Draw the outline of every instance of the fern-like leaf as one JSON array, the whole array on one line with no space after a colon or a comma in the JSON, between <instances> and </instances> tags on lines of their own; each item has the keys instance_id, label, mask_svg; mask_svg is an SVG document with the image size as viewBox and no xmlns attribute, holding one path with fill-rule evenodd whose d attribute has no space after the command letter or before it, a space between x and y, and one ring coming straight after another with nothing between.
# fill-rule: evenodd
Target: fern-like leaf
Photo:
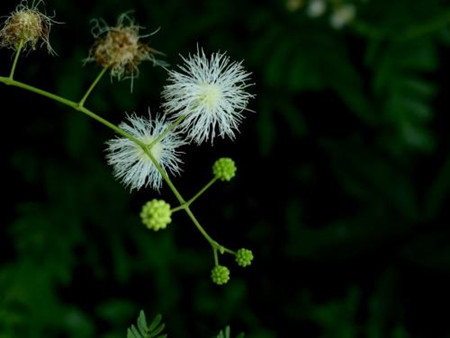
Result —
<instances>
[{"instance_id":1,"label":"fern-like leaf","mask_svg":"<svg viewBox=\"0 0 450 338\"><path fill-rule=\"evenodd\" d=\"M141 310L138 318L137 321L138 328L140 333L144 332L145 333L147 331L148 327L146 320L146 319L144 311Z\"/></svg>"},{"instance_id":2,"label":"fern-like leaf","mask_svg":"<svg viewBox=\"0 0 450 338\"><path fill-rule=\"evenodd\" d=\"M148 325L145 314L143 310L141 310L139 316L137 320L137 327L133 324L127 331L127 338L165 338L168 336L165 334L161 334L165 327L165 323L161 323L163 317L159 314L153 319L150 325Z\"/></svg>"}]
</instances>

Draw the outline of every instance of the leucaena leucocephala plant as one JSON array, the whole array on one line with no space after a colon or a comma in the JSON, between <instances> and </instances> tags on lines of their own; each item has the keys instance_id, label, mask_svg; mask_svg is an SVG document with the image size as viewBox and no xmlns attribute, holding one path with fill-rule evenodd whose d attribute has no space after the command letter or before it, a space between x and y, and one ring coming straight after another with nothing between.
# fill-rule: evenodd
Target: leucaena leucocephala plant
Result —
<instances>
[{"instance_id":1,"label":"leucaena leucocephala plant","mask_svg":"<svg viewBox=\"0 0 450 338\"><path fill-rule=\"evenodd\" d=\"M191 198L185 199L170 177L180 174L182 164L180 148L193 144L213 143L216 137L233 139L248 109L248 104L253 95L248 92L250 75L244 68L241 62L234 62L224 53L208 53L196 45L194 53L182 58L182 64L171 70L162 59L162 53L144 41L149 35L141 34L142 27L126 14L120 15L115 26L110 26L102 20L93 20L93 30L94 41L84 62L96 63L100 69L98 76L78 101L68 99L18 80L15 76L20 57L41 47L45 47L49 53L55 54L50 44L50 31L56 19L45 14L42 1L30 4L23 0L5 20L0 31L0 45L15 52L9 76L0 77L0 82L49 98L88 116L115 132L117 136L107 142L107 163L112 166L114 176L131 192L141 189L151 189L158 192L165 183L173 193L175 201L170 203L156 198L145 203L140 214L141 221L149 230L158 231L166 228L171 222L174 213L184 212L212 248L214 262L210 277L215 284L222 285L228 282L230 275L228 267L219 263L219 254L231 254L238 266L247 267L253 260L252 250L244 248L233 250L221 244L210 236L192 211L191 206L215 181L230 181L236 174L236 164L230 157L219 158L212 166L210 181ZM106 73L116 80L131 79L131 88L139 73L139 65L146 60L168 72L167 82L162 89L161 112L148 111L144 113L128 115L124 122L116 126L85 106L86 102L96 86Z\"/></svg>"}]
</instances>

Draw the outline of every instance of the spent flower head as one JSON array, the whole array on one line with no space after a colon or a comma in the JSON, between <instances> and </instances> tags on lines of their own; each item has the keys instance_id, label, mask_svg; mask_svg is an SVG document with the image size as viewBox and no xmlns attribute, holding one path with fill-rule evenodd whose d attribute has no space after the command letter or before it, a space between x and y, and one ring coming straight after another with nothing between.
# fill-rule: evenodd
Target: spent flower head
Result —
<instances>
[{"instance_id":1,"label":"spent flower head","mask_svg":"<svg viewBox=\"0 0 450 338\"><path fill-rule=\"evenodd\" d=\"M86 62L95 62L102 67L110 70L111 76L119 79L132 78L137 77L139 73L139 66L142 61L150 61L156 66L164 66L167 64L157 59L156 55L162 53L142 42L142 38L155 34L157 31L144 36L140 35L139 32L142 28L136 24L126 13L119 16L116 26L112 27L108 26L103 20L94 20L94 26L92 30L92 34L96 40L91 48Z\"/></svg>"},{"instance_id":2,"label":"spent flower head","mask_svg":"<svg viewBox=\"0 0 450 338\"><path fill-rule=\"evenodd\" d=\"M214 53L208 58L202 49L198 49L197 53L186 58L182 57L184 65L180 66L178 71L173 70L169 71L168 83L164 88L162 94L164 101L162 105L163 109L175 119L185 117L182 123L183 130L187 133L187 137L199 144L215 138L216 134L223 138L227 136L233 139L234 134L243 118L243 112L246 108L249 100L253 96L246 91L250 74L243 69L242 62L231 62L228 56L224 53Z\"/></svg>"},{"instance_id":3,"label":"spent flower head","mask_svg":"<svg viewBox=\"0 0 450 338\"><path fill-rule=\"evenodd\" d=\"M20 44L22 43L24 49L36 49L39 42L47 47L47 49L50 54L54 54L49 41L49 37L51 26L55 21L50 17L39 11L38 7L44 2L42 1L36 1L30 7L27 0L22 0L13 12L7 17L1 30L0 31L0 46L16 50L18 49Z\"/></svg>"},{"instance_id":4,"label":"spent flower head","mask_svg":"<svg viewBox=\"0 0 450 338\"><path fill-rule=\"evenodd\" d=\"M108 163L114 167L114 175L124 183L131 191L134 189L138 190L142 187L150 187L158 191L162 185L162 176L148 155L141 146L125 137L117 137L107 142L107 155ZM163 169L174 174L180 172L179 164L182 162L179 158L180 153L177 149L186 143L176 133L172 132L168 133L150 148L150 145L167 129L168 125L164 117L148 118L132 115L127 117L127 122L120 123L119 127L137 139L148 147L147 149Z\"/></svg>"}]
</instances>

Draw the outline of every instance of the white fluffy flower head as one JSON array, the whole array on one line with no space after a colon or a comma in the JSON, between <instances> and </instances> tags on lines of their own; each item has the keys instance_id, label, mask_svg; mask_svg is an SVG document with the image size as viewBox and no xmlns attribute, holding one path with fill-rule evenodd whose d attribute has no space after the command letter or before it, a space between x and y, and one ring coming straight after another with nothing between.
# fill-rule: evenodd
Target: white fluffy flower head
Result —
<instances>
[{"instance_id":1,"label":"white fluffy flower head","mask_svg":"<svg viewBox=\"0 0 450 338\"><path fill-rule=\"evenodd\" d=\"M140 146L125 137L117 137L107 142L107 155L108 163L114 167L114 173L115 177L121 180L131 191L134 189L138 190L143 187L150 187L158 191L162 185L162 176L148 156ZM168 124L163 117L157 117L156 119L140 117L132 115L127 117L127 122L120 123L119 127L145 144L149 145L162 133L167 129ZM174 174L180 172L179 164L181 163L177 148L185 144L175 133L171 132L166 135L150 149L153 156L163 169Z\"/></svg>"},{"instance_id":2,"label":"white fluffy flower head","mask_svg":"<svg viewBox=\"0 0 450 338\"><path fill-rule=\"evenodd\" d=\"M222 53L213 53L209 59L203 51L199 49L196 54L190 55L186 58L182 57L185 65L179 66L179 71L169 71L168 85L164 87L162 94L164 101L162 108L175 119L185 116L182 126L188 138L200 144L211 139L211 143L215 136L234 138L234 134L243 118L243 112L246 108L249 100L254 96L246 92L250 74L243 69L242 62L230 62L229 57Z\"/></svg>"}]
</instances>

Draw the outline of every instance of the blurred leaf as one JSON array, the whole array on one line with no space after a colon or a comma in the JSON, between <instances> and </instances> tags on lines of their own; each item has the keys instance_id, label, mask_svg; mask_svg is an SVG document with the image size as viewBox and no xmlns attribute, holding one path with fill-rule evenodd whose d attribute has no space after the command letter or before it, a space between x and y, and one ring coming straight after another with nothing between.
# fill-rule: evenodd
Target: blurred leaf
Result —
<instances>
[{"instance_id":1,"label":"blurred leaf","mask_svg":"<svg viewBox=\"0 0 450 338\"><path fill-rule=\"evenodd\" d=\"M157 314L159 315L155 316L151 323L151 324L148 329L150 331L152 331L156 329L161 322L162 320L162 316L161 314ZM145 316L143 312L141 310L140 317L143 322L145 322ZM148 325L144 325L145 328Z\"/></svg>"},{"instance_id":2,"label":"blurred leaf","mask_svg":"<svg viewBox=\"0 0 450 338\"><path fill-rule=\"evenodd\" d=\"M165 324L161 324L162 316L159 314L153 319L151 324L148 327L144 311L141 310L137 322L138 328L133 325L128 329L127 334L127 338L166 338L167 336L166 334L160 335L165 328Z\"/></svg>"},{"instance_id":3,"label":"blurred leaf","mask_svg":"<svg viewBox=\"0 0 450 338\"><path fill-rule=\"evenodd\" d=\"M404 173L404 168L398 167L395 163L375 154L375 150L366 149L359 139L351 139L340 142L323 142L324 146L327 150L332 161L333 166L343 189L357 198L361 201L366 200L377 204L380 203L394 209L407 219L413 219L418 218L417 197L410 180Z\"/></svg>"},{"instance_id":4,"label":"blurred leaf","mask_svg":"<svg viewBox=\"0 0 450 338\"><path fill-rule=\"evenodd\" d=\"M398 305L399 297L399 273L392 266L385 271L382 274L376 282L374 291L369 302L369 318L367 326L367 337L372 338L381 338L385 337L391 322L398 320L400 310Z\"/></svg>"},{"instance_id":5,"label":"blurred leaf","mask_svg":"<svg viewBox=\"0 0 450 338\"><path fill-rule=\"evenodd\" d=\"M300 137L305 135L307 131L306 124L301 112L295 105L293 102L291 102L289 97L285 97L287 98L281 101L279 106L280 112L285 118L288 126L293 132L295 136Z\"/></svg>"},{"instance_id":6,"label":"blurred leaf","mask_svg":"<svg viewBox=\"0 0 450 338\"><path fill-rule=\"evenodd\" d=\"M102 303L97 306L96 312L100 318L108 323L112 327L118 327L122 328L122 326L127 324L127 318L130 318L135 310L135 304L129 300L125 299L109 299Z\"/></svg>"},{"instance_id":7,"label":"blurred leaf","mask_svg":"<svg viewBox=\"0 0 450 338\"><path fill-rule=\"evenodd\" d=\"M347 298L342 300L337 300L329 303L316 306L311 314L312 319L318 322L322 329L326 337L346 338L357 337L357 327L355 324L357 311L361 296L360 291L356 288L351 288L348 292Z\"/></svg>"},{"instance_id":8,"label":"blurred leaf","mask_svg":"<svg viewBox=\"0 0 450 338\"><path fill-rule=\"evenodd\" d=\"M432 270L446 273L450 272L450 249L447 244L450 239L450 230L446 229L446 224L441 226L442 229L438 229L433 231L421 233L418 227L418 234L405 247L402 252L402 256L417 265Z\"/></svg>"},{"instance_id":9,"label":"blurred leaf","mask_svg":"<svg viewBox=\"0 0 450 338\"><path fill-rule=\"evenodd\" d=\"M433 117L433 110L430 104L435 92L434 85L423 79L419 74L420 72L436 70L437 64L436 48L430 41L421 39L400 43L389 43L384 49L380 51L377 59L373 59L372 64L375 68L373 86L375 93L380 99L381 104L380 108L387 124L392 125L394 134L389 137L384 138L383 143L385 147L397 155L403 152L405 147L428 152L432 151L435 145L434 136L427 128L427 122Z\"/></svg>"},{"instance_id":10,"label":"blurred leaf","mask_svg":"<svg viewBox=\"0 0 450 338\"><path fill-rule=\"evenodd\" d=\"M230 326L226 326L224 330L221 330L217 336L217 338L232 338L231 333ZM238 338L244 338L245 336L245 334L244 333L240 333L235 337Z\"/></svg>"},{"instance_id":11,"label":"blurred leaf","mask_svg":"<svg viewBox=\"0 0 450 338\"><path fill-rule=\"evenodd\" d=\"M424 204L425 202L424 212L426 219L430 219L434 217L445 205L447 195L450 190L450 160L447 159L437 171L436 175L433 179L428 190L426 194Z\"/></svg>"},{"instance_id":12,"label":"blurred leaf","mask_svg":"<svg viewBox=\"0 0 450 338\"><path fill-rule=\"evenodd\" d=\"M392 331L392 338L406 338L410 337L410 336L403 325L397 325Z\"/></svg>"},{"instance_id":13,"label":"blurred leaf","mask_svg":"<svg viewBox=\"0 0 450 338\"><path fill-rule=\"evenodd\" d=\"M275 141L276 137L276 132L275 123L272 110L267 100L261 104L259 112L258 124L259 138L259 143L260 153L264 156L268 156L274 146Z\"/></svg>"}]
</instances>

